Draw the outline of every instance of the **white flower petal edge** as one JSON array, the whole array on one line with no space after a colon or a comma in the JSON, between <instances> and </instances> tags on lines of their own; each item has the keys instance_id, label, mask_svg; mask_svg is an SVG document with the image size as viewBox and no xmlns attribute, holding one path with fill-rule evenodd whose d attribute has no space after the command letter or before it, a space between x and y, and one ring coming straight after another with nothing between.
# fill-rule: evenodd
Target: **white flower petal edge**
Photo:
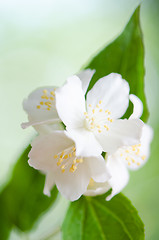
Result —
<instances>
[{"instance_id":1,"label":"white flower petal edge","mask_svg":"<svg viewBox=\"0 0 159 240\"><path fill-rule=\"evenodd\" d=\"M51 172L47 172L46 175L45 184L43 192L45 195L50 196L51 195L50 192L54 185L55 185L54 176Z\"/></svg>"},{"instance_id":2,"label":"white flower petal edge","mask_svg":"<svg viewBox=\"0 0 159 240\"><path fill-rule=\"evenodd\" d=\"M92 148L92 156L98 156L102 151L109 152L115 152L117 148L126 145L130 145L139 142L143 125L142 121L138 119L134 120L119 120L114 117L121 116L125 112L129 102L129 84L118 74L113 73L99 80L87 94L87 108L85 105L85 99L80 79L76 76L74 76L68 79L67 83L56 91L56 108L59 116L66 126L68 134L75 142L78 154L82 154ZM93 139L93 146L92 144L88 139ZM109 107L113 112L109 112ZM96 143L96 149L94 147Z\"/></svg>"},{"instance_id":3,"label":"white flower petal edge","mask_svg":"<svg viewBox=\"0 0 159 240\"><path fill-rule=\"evenodd\" d=\"M81 81L82 83L82 87L84 95L85 94L88 88L90 81L92 78L95 72L95 70L87 69L83 71L82 71L79 73L77 75Z\"/></svg>"},{"instance_id":4,"label":"white flower petal edge","mask_svg":"<svg viewBox=\"0 0 159 240\"><path fill-rule=\"evenodd\" d=\"M130 94L130 100L133 104L133 112L131 116L128 118L131 119L140 118L142 116L143 110L143 104L141 100L135 95L134 94Z\"/></svg>"},{"instance_id":5,"label":"white flower petal edge","mask_svg":"<svg viewBox=\"0 0 159 240\"><path fill-rule=\"evenodd\" d=\"M48 174L47 175L44 191L49 196L51 187L55 184L63 196L72 201L77 200L86 190L88 185L91 178L98 182L104 182L108 180L110 176L106 168L105 161L101 156L95 157L87 157L77 156L74 142L65 135L64 131L55 131L47 135L39 136L34 140L32 144L32 148L29 154L29 165Z\"/></svg>"}]
</instances>

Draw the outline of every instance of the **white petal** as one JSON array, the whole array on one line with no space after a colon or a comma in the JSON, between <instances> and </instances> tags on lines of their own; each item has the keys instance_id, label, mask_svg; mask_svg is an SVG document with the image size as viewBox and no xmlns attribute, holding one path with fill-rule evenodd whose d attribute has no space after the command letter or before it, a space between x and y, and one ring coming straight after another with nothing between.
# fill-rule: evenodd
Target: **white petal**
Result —
<instances>
[{"instance_id":1,"label":"white petal","mask_svg":"<svg viewBox=\"0 0 159 240\"><path fill-rule=\"evenodd\" d=\"M63 173L60 171L56 171L55 174L55 179L57 187L61 194L71 201L74 201L78 199L86 190L89 183L90 177L87 171L87 166L86 168L84 161L83 163L78 165L77 170L73 173L69 172L69 169L67 172L67 170Z\"/></svg>"},{"instance_id":2,"label":"white petal","mask_svg":"<svg viewBox=\"0 0 159 240\"><path fill-rule=\"evenodd\" d=\"M96 137L103 148L103 151L111 153L114 153L119 147L126 146L134 145L139 143L142 131L143 123L142 121L138 119L129 120L125 119L123 120L119 119L121 120L116 120L112 123L111 124L109 131L107 131L107 134L100 133L96 133Z\"/></svg>"},{"instance_id":3,"label":"white petal","mask_svg":"<svg viewBox=\"0 0 159 240\"><path fill-rule=\"evenodd\" d=\"M128 83L124 80L122 79L121 75L114 73L109 74L109 75L102 78L96 82L92 89L88 92L87 97L87 109L90 103L94 109L99 102L100 101L102 101L101 107L105 110L109 110L112 114L113 119L114 118L120 118L125 112L128 106L129 102L129 87Z\"/></svg>"},{"instance_id":4,"label":"white petal","mask_svg":"<svg viewBox=\"0 0 159 240\"><path fill-rule=\"evenodd\" d=\"M59 115L63 123L68 127L74 128L83 126L85 107L85 101L84 94L82 88L82 84L80 80L77 76L72 76L72 77L68 79L67 83L62 87L56 90L56 107Z\"/></svg>"},{"instance_id":5,"label":"white petal","mask_svg":"<svg viewBox=\"0 0 159 240\"><path fill-rule=\"evenodd\" d=\"M143 104L142 102L136 95L132 94L129 96L131 102L133 103L133 112L130 117L129 119L140 118L143 112Z\"/></svg>"},{"instance_id":6,"label":"white petal","mask_svg":"<svg viewBox=\"0 0 159 240\"><path fill-rule=\"evenodd\" d=\"M112 177L108 180L108 184L111 186L112 190L111 194L106 198L106 200L110 200L111 198L117 194L122 191L123 188L127 185L129 178L129 174L127 169L124 163L117 158L112 157L114 156L109 155L107 159L107 163L106 165Z\"/></svg>"},{"instance_id":7,"label":"white petal","mask_svg":"<svg viewBox=\"0 0 159 240\"><path fill-rule=\"evenodd\" d=\"M82 83L82 87L84 94L85 94L88 88L88 87L93 75L94 75L95 71L96 70L87 69L82 71L78 74L77 75L81 81Z\"/></svg>"},{"instance_id":8,"label":"white petal","mask_svg":"<svg viewBox=\"0 0 159 240\"><path fill-rule=\"evenodd\" d=\"M106 167L105 161L103 157L101 156L97 156L99 157L92 157L84 158L86 162L87 160L88 167L90 174L91 178L96 182L103 182L107 181L110 177L110 175L107 168Z\"/></svg>"},{"instance_id":9,"label":"white petal","mask_svg":"<svg viewBox=\"0 0 159 240\"><path fill-rule=\"evenodd\" d=\"M84 195L89 196L94 196L103 194L107 192L111 187L107 181L105 182L96 182L91 180L87 188L87 190L84 194Z\"/></svg>"},{"instance_id":10,"label":"white petal","mask_svg":"<svg viewBox=\"0 0 159 240\"><path fill-rule=\"evenodd\" d=\"M78 128L76 129L68 129L68 132L67 130L66 135L72 139L75 143L76 148L76 152L77 156L89 157L90 156L99 156L102 152L102 148L96 139L93 133L84 129L85 128Z\"/></svg>"},{"instance_id":11,"label":"white petal","mask_svg":"<svg viewBox=\"0 0 159 240\"><path fill-rule=\"evenodd\" d=\"M153 136L153 131L151 127L145 124L144 125L141 138L141 147L138 147L139 151L139 153L137 154L129 154L129 158L134 159L134 164L132 163L128 165L128 168L132 170L137 170L143 166L147 161L149 157L150 153L150 146Z\"/></svg>"},{"instance_id":12,"label":"white petal","mask_svg":"<svg viewBox=\"0 0 159 240\"><path fill-rule=\"evenodd\" d=\"M50 192L55 183L54 177L54 173L49 171L46 175L45 184L43 192L45 195L50 196Z\"/></svg>"},{"instance_id":13,"label":"white petal","mask_svg":"<svg viewBox=\"0 0 159 240\"><path fill-rule=\"evenodd\" d=\"M35 168L36 169L46 171L56 171L57 169L56 159L54 159L54 156L67 148L72 146L73 144L72 140L71 140L65 135L63 131L58 131L56 132L52 132L51 134L47 134L42 136L38 136L32 143L32 148L29 154L29 165Z\"/></svg>"}]
</instances>

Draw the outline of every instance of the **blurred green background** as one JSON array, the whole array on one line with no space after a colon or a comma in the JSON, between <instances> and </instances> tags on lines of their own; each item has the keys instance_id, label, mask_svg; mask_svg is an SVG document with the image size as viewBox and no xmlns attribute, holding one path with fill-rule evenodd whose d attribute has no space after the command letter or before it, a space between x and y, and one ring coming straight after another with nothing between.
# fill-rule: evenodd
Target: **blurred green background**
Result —
<instances>
[{"instance_id":1,"label":"blurred green background","mask_svg":"<svg viewBox=\"0 0 159 240\"><path fill-rule=\"evenodd\" d=\"M0 140L1 152L0 183L0 190L4 187L11 174L14 165L19 155L31 140L35 133L33 129L22 130L20 126L21 122L26 121L26 115L22 109L22 101L32 91L39 86L48 85L55 85L59 86L65 81L67 76L75 73L100 49L115 38L123 29L137 5L141 1L133 0L89 0L85 1L61 0L0 0L0 81L1 85L0 89L1 115L1 136ZM159 164L157 159L159 152L158 144L159 134L159 118L158 109L159 97L158 93L159 87L159 49L158 45L159 39L159 0L143 0L141 7L141 23L143 31L145 47L145 65L146 69L145 88L150 114L149 123L154 129L154 140L152 144L151 156L145 167L136 172L132 172L129 184L124 191L125 195L129 197L134 205L138 210L141 217L145 224L146 234L146 240L159 240L159 234L158 224L159 218ZM53 230L61 221L66 209L67 203L62 197L56 209L52 208L38 220L31 233L26 234L13 230L10 237L11 240L21 239L38 240L45 236L49 235ZM59 239L60 235L54 238L50 237L45 239Z\"/></svg>"}]
</instances>

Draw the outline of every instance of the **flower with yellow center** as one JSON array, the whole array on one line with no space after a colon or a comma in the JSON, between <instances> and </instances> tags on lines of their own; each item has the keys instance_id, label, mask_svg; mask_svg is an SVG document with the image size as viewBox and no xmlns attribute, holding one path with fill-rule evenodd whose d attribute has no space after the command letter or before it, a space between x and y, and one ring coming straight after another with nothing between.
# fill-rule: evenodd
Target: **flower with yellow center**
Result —
<instances>
[{"instance_id":1,"label":"flower with yellow center","mask_svg":"<svg viewBox=\"0 0 159 240\"><path fill-rule=\"evenodd\" d=\"M88 93L85 100L85 96L82 89L82 85L80 79L76 76L71 77L63 87L57 89L55 94L56 96L56 108L59 116L63 123L65 124L67 132L67 136L71 137L75 142L77 154L85 156L99 156L102 151L112 153L116 151L120 147L138 144L141 136L143 122L138 119L119 119L124 115L129 103L129 84L118 74L113 73L98 80L91 90Z\"/></svg>"},{"instance_id":2,"label":"flower with yellow center","mask_svg":"<svg viewBox=\"0 0 159 240\"><path fill-rule=\"evenodd\" d=\"M80 155L77 155L75 145L73 141L65 135L65 131L53 131L52 133L43 135L39 135L32 143L32 148L29 154L29 165L45 173L46 173L46 180L44 189L44 193L48 195L50 194L50 191L55 183L61 194L71 201L77 200L87 189L90 179L92 179L97 182L104 182L108 180L110 176L106 168L105 161L102 156L94 157L84 157Z\"/></svg>"},{"instance_id":3,"label":"flower with yellow center","mask_svg":"<svg viewBox=\"0 0 159 240\"><path fill-rule=\"evenodd\" d=\"M149 157L150 153L150 144L152 140L153 136L153 131L151 127L146 124L144 124L142 131L141 139L139 144L134 145L126 147L126 146L123 147L118 149L115 153L111 154L108 153L106 156L106 166L110 173L111 177L108 181L100 183L93 180L91 180L89 184L86 192L85 195L91 195L91 196L105 193L106 192L111 188L112 188L112 192L111 193L107 198L107 200L109 200L115 195L122 191L125 186L127 185L129 178L129 174L128 170L137 170L143 166L145 164ZM134 105L134 109L133 113L130 117L130 119L136 118L140 118L142 114L143 109L142 102L136 96L132 95L131 94L130 99Z\"/></svg>"},{"instance_id":4,"label":"flower with yellow center","mask_svg":"<svg viewBox=\"0 0 159 240\"><path fill-rule=\"evenodd\" d=\"M61 120L58 115L56 108L56 101L55 94L57 87L41 87L32 92L28 97L28 98L23 101L23 107L26 112L27 112L29 121L30 122L22 123L22 128L26 128L31 125L39 132L44 132L52 130L62 130L63 128L61 122ZM82 86L83 93L85 94L86 91L88 87L90 81L95 71L93 70L87 69L76 75L80 78Z\"/></svg>"}]
</instances>

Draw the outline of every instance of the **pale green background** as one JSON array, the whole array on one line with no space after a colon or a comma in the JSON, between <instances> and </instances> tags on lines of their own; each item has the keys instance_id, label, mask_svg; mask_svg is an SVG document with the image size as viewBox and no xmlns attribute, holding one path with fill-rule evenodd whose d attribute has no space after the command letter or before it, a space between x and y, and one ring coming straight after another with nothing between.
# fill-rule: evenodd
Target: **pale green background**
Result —
<instances>
[{"instance_id":1,"label":"pale green background","mask_svg":"<svg viewBox=\"0 0 159 240\"><path fill-rule=\"evenodd\" d=\"M22 109L22 100L33 90L39 86L48 85L60 85L65 81L67 76L77 72L96 52L116 37L122 30L133 12L139 1L135 0L53 0L0 0L0 7L0 103L1 109L0 126L1 139L0 137L1 155L0 176L1 188L3 188L11 173L17 158L24 148L28 144L35 133L32 127L23 131L20 127L20 123L27 120L26 115ZM124 191L126 195L130 198L137 209L146 226L146 240L159 240L159 234L158 226L159 216L159 181L158 144L157 140L159 135L158 93L159 87L159 26L159 0L146 0L142 2L141 16L141 20L144 36L146 56L145 64L146 66L146 82L145 87L149 109L151 114L149 123L155 128L155 137L152 146L152 156L146 166L138 172L133 172L129 184ZM61 203L56 210L52 209L39 220L32 232L27 235L16 231L12 232L10 240L21 239L38 240L47 235L60 223L68 201L61 199ZM63 211L60 211L62 205ZM53 216L56 216L56 221Z\"/></svg>"}]
</instances>

